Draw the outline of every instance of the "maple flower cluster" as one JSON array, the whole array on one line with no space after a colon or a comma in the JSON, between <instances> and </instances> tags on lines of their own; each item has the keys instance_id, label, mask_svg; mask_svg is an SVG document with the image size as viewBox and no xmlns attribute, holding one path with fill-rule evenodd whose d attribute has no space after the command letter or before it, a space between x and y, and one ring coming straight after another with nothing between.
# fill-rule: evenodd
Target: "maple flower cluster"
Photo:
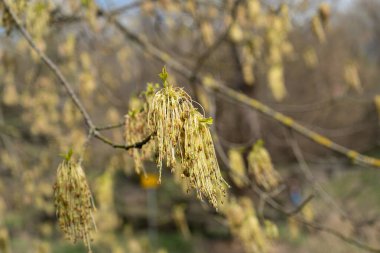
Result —
<instances>
[{"instance_id":1,"label":"maple flower cluster","mask_svg":"<svg viewBox=\"0 0 380 253\"><path fill-rule=\"evenodd\" d=\"M75 243L78 240L82 240L89 249L89 252L91 252L90 244L92 232L97 229L94 222L93 215L94 207L90 190L86 180L85 174L80 164L72 161L68 158L63 161L59 166L57 170L57 175L56 182L54 185L54 192L56 212L58 219L59 226L64 233L67 239Z\"/></svg>"},{"instance_id":2,"label":"maple flower cluster","mask_svg":"<svg viewBox=\"0 0 380 253\"><path fill-rule=\"evenodd\" d=\"M206 118L193 106L193 102L190 96L182 89L177 87L173 87L167 80L168 76L165 67L160 75L163 82L163 88L156 92L149 105L148 120L148 126L151 131L155 133L155 138L158 155L157 162L160 173L160 181L162 171L163 161L166 160L166 166L171 168L173 172L178 173L179 169L184 184L190 188L187 190L195 189L198 198L202 200L204 196L216 209L222 202L226 194L226 188L227 184L222 177L219 166L217 161L209 126L212 122L212 118Z\"/></svg>"}]
</instances>

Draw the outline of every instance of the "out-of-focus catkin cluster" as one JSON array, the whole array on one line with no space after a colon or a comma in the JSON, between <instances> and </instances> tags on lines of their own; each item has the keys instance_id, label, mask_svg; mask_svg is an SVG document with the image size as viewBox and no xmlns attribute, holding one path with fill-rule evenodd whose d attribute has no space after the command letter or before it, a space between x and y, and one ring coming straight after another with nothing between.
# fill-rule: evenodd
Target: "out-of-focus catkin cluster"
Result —
<instances>
[{"instance_id":1,"label":"out-of-focus catkin cluster","mask_svg":"<svg viewBox=\"0 0 380 253\"><path fill-rule=\"evenodd\" d=\"M164 67L160 76L163 81L163 88L156 93L149 104L148 123L151 132L155 132L155 138L158 155L157 161L160 172L160 181L164 158L166 161L166 166L171 168L173 172L180 169L180 173L183 183L190 189L196 189L198 199L207 198L216 209L226 194L226 183L222 177L216 157L213 143L208 125L213 123L211 118L206 118L193 106L193 102L190 96L182 89L171 85L167 82L168 75Z\"/></svg>"},{"instance_id":2,"label":"out-of-focus catkin cluster","mask_svg":"<svg viewBox=\"0 0 380 253\"><path fill-rule=\"evenodd\" d=\"M248 156L248 163L249 173L254 176L256 183L268 191L274 189L279 184L280 180L280 176L278 172L274 168L270 156L268 152L265 148L262 140L259 140L253 147Z\"/></svg>"},{"instance_id":3,"label":"out-of-focus catkin cluster","mask_svg":"<svg viewBox=\"0 0 380 253\"><path fill-rule=\"evenodd\" d=\"M80 164L70 160L70 155L68 155L64 161L58 166L56 182L54 186L54 193L56 212L60 228L64 233L67 239L75 243L78 240L83 240L91 253L90 243L93 231L97 229L93 217L93 212L95 209L89 187L87 183L85 174Z\"/></svg>"},{"instance_id":4,"label":"out-of-focus catkin cluster","mask_svg":"<svg viewBox=\"0 0 380 253\"><path fill-rule=\"evenodd\" d=\"M247 181L246 168L242 152L236 149L231 149L228 151L229 165L231 169L230 173L229 173L233 182L235 183L237 187L242 188L248 184Z\"/></svg>"},{"instance_id":5,"label":"out-of-focus catkin cluster","mask_svg":"<svg viewBox=\"0 0 380 253\"><path fill-rule=\"evenodd\" d=\"M222 211L225 215L232 233L236 238L242 242L246 253L258 253L267 252L269 245L269 239L278 237L278 232L277 228L273 223L268 220L264 220L264 226L261 225L257 217L254 206L250 198L244 197L238 198L240 199L231 198L228 202L224 207Z\"/></svg>"},{"instance_id":6,"label":"out-of-focus catkin cluster","mask_svg":"<svg viewBox=\"0 0 380 253\"><path fill-rule=\"evenodd\" d=\"M331 9L329 4L325 2L321 3L318 9L318 13L311 19L311 24L312 30L314 34L317 38L320 43L325 43L326 41L326 34L328 23L331 13Z\"/></svg>"}]
</instances>

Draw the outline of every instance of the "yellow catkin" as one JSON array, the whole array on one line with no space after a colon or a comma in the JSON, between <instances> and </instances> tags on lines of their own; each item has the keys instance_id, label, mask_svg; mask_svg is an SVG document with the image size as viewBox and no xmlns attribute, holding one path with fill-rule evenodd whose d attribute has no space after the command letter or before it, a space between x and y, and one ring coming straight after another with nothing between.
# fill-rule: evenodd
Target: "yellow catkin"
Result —
<instances>
[{"instance_id":1,"label":"yellow catkin","mask_svg":"<svg viewBox=\"0 0 380 253\"><path fill-rule=\"evenodd\" d=\"M314 68L318 65L319 59L318 61L318 57L314 49L313 48L309 48L305 50L303 54L303 58L306 65L307 66L310 68Z\"/></svg>"},{"instance_id":2,"label":"yellow catkin","mask_svg":"<svg viewBox=\"0 0 380 253\"><path fill-rule=\"evenodd\" d=\"M244 37L244 33L241 27L238 23L233 23L229 31L229 37L233 42L238 43L242 41L243 41Z\"/></svg>"},{"instance_id":3,"label":"yellow catkin","mask_svg":"<svg viewBox=\"0 0 380 253\"><path fill-rule=\"evenodd\" d=\"M265 231L262 227L257 217L254 206L251 200L247 197L243 197L238 199L232 198L229 200L223 209L223 213L226 217L230 229L232 234L236 238L241 241L246 253L268 252L268 238Z\"/></svg>"},{"instance_id":4,"label":"yellow catkin","mask_svg":"<svg viewBox=\"0 0 380 253\"><path fill-rule=\"evenodd\" d=\"M181 170L182 180L190 189L195 189L198 198L202 200L204 196L216 209L222 201L222 196L226 195L225 188L226 183L221 174L217 160L209 126L212 122L212 119L206 118L193 106L193 102L190 96L182 89L171 85L167 80L168 76L165 67L160 75L163 82L163 88L156 93L149 104L148 123L150 130L155 133L155 138L158 154L157 161L161 179L161 173L164 160L166 160L166 166L173 170Z\"/></svg>"},{"instance_id":5,"label":"yellow catkin","mask_svg":"<svg viewBox=\"0 0 380 253\"><path fill-rule=\"evenodd\" d=\"M283 71L283 66L281 65L272 65L269 69L267 74L268 82L269 86L276 101L281 101L286 97L287 93L284 81Z\"/></svg>"},{"instance_id":6,"label":"yellow catkin","mask_svg":"<svg viewBox=\"0 0 380 253\"><path fill-rule=\"evenodd\" d=\"M323 27L326 27L330 18L331 12L331 8L329 4L325 2L321 3L318 9L319 16L321 20Z\"/></svg>"},{"instance_id":7,"label":"yellow catkin","mask_svg":"<svg viewBox=\"0 0 380 253\"><path fill-rule=\"evenodd\" d=\"M362 93L363 89L362 87L357 64L353 62L348 62L350 63L346 63L344 67L344 77L347 84L357 92L360 93Z\"/></svg>"},{"instance_id":8,"label":"yellow catkin","mask_svg":"<svg viewBox=\"0 0 380 253\"><path fill-rule=\"evenodd\" d=\"M246 46L245 45L242 49L242 72L244 80L247 85L253 85L255 81L254 70L255 59L254 58L254 53L250 47Z\"/></svg>"},{"instance_id":9,"label":"yellow catkin","mask_svg":"<svg viewBox=\"0 0 380 253\"><path fill-rule=\"evenodd\" d=\"M312 207L310 203L307 204L303 207L301 212L304 219L308 222L312 222L314 219L314 212Z\"/></svg>"},{"instance_id":10,"label":"yellow catkin","mask_svg":"<svg viewBox=\"0 0 380 253\"><path fill-rule=\"evenodd\" d=\"M274 168L269 154L267 150L263 146L262 141L258 141L254 146L250 152L248 156L249 173L254 176L256 182L266 190L271 190L277 186L280 182L280 176Z\"/></svg>"},{"instance_id":11,"label":"yellow catkin","mask_svg":"<svg viewBox=\"0 0 380 253\"><path fill-rule=\"evenodd\" d=\"M67 157L59 166L57 170L56 182L54 185L54 193L56 212L58 219L59 226L64 233L67 239L75 243L78 240L82 240L89 250L91 252L90 242L92 238L92 234L96 227L93 217L93 213L95 209L93 204L92 197L84 172L80 164L70 161L70 157Z\"/></svg>"},{"instance_id":12,"label":"yellow catkin","mask_svg":"<svg viewBox=\"0 0 380 253\"><path fill-rule=\"evenodd\" d=\"M207 21L205 21L200 24L200 28L201 34L206 45L207 46L211 46L214 42L215 39L214 32L213 28L211 23Z\"/></svg>"},{"instance_id":13,"label":"yellow catkin","mask_svg":"<svg viewBox=\"0 0 380 253\"><path fill-rule=\"evenodd\" d=\"M235 149L230 149L228 152L229 163L231 170L230 174L231 176L232 181L236 184L237 187L241 188L245 186L246 186L246 180L245 182L246 176L246 169L244 161L242 154L239 150Z\"/></svg>"},{"instance_id":14,"label":"yellow catkin","mask_svg":"<svg viewBox=\"0 0 380 253\"><path fill-rule=\"evenodd\" d=\"M290 238L293 239L293 240L298 238L300 234L300 228L298 223L297 222L295 217L289 217L288 220L288 227Z\"/></svg>"},{"instance_id":15,"label":"yellow catkin","mask_svg":"<svg viewBox=\"0 0 380 253\"><path fill-rule=\"evenodd\" d=\"M322 24L319 16L314 16L311 21L312 30L314 34L317 38L320 43L325 43L326 41L326 36L325 31Z\"/></svg>"},{"instance_id":16,"label":"yellow catkin","mask_svg":"<svg viewBox=\"0 0 380 253\"><path fill-rule=\"evenodd\" d=\"M260 17L261 5L259 0L249 0L247 1L247 5L248 17L249 17L251 22L256 23L259 17Z\"/></svg>"}]
</instances>

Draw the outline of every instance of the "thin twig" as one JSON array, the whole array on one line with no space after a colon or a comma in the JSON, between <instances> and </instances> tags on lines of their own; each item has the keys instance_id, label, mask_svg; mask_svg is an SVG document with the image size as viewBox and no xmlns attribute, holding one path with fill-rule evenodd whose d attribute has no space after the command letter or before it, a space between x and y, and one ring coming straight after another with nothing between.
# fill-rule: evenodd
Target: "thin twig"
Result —
<instances>
[{"instance_id":1,"label":"thin twig","mask_svg":"<svg viewBox=\"0 0 380 253\"><path fill-rule=\"evenodd\" d=\"M114 143L106 137L98 135L99 136L94 136L103 142L113 147L114 148L116 148L128 150L132 148L136 148L140 149L141 148L147 143L151 140L154 135L154 134L155 133L151 134L142 140L138 142L131 144L118 144Z\"/></svg>"},{"instance_id":2,"label":"thin twig","mask_svg":"<svg viewBox=\"0 0 380 253\"><path fill-rule=\"evenodd\" d=\"M117 128L119 128L125 125L125 121L120 121L119 123L115 124L113 124L105 126L96 127L96 130L99 131L109 130Z\"/></svg>"}]
</instances>

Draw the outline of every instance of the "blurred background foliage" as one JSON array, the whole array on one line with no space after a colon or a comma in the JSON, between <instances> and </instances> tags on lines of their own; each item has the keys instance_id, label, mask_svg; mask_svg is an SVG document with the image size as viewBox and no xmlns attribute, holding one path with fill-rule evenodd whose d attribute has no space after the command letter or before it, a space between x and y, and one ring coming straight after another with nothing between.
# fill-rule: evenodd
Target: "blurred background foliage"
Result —
<instances>
[{"instance_id":1,"label":"blurred background foliage","mask_svg":"<svg viewBox=\"0 0 380 253\"><path fill-rule=\"evenodd\" d=\"M194 194L185 194L166 168L163 183L156 188L144 188L135 172L133 160L126 151L111 148L92 138L84 153L84 148L88 134L82 116L55 77L16 29L11 19L3 8L0 41L0 252L55 253L87 251L81 243L73 245L65 241L57 228L52 187L61 155L71 148L78 154L83 154L83 164L97 207L95 217L98 228L93 244L94 252L132 253L149 252L291 252L362 252L359 248L326 231L296 221L292 216L300 216L304 222L313 222L340 230L344 238L351 238L379 248L379 172L359 165L299 135L294 135L277 122L225 97L206 90L194 79L189 79L169 68L171 81L182 87L203 105L206 115L214 118L213 133L220 164L231 187L230 191L235 197L226 216L217 213L206 203L197 201ZM163 64L139 48L138 44L126 36L114 20L165 53L167 63L174 59L198 73L207 74L293 118L305 126L347 147L379 158L380 76L380 2L376 0L348 0L332 1L306 0L209 0L143 0L139 1L119 0L7 0L39 48L51 58L74 88L97 126L116 125L124 121L124 117L148 82L157 82ZM271 181L264 184L258 175L257 158L252 158L252 148L260 138L269 152L263 163L270 164ZM266 203L266 198L273 198L289 211L297 207L309 196L315 196L293 215L287 215ZM106 136L118 143L124 143L124 131L122 127L103 131ZM158 174L156 164L146 163L147 173ZM264 237L261 248L260 235Z\"/></svg>"}]
</instances>

